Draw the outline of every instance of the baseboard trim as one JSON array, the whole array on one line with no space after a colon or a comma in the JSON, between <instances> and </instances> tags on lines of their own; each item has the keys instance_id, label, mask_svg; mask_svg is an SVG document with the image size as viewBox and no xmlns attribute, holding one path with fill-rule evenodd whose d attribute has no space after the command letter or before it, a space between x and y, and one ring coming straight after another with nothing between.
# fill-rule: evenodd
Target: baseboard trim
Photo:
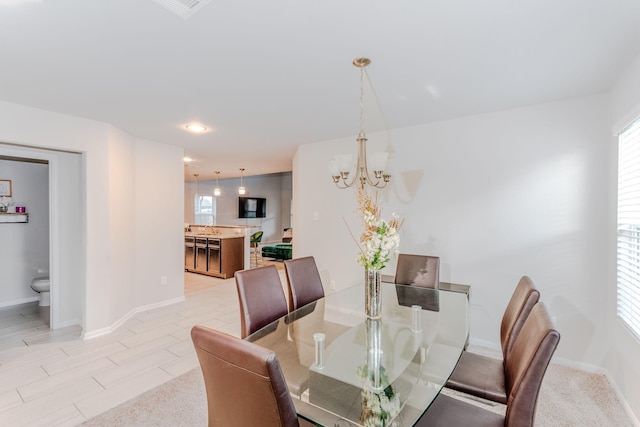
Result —
<instances>
[{"instance_id":1,"label":"baseboard trim","mask_svg":"<svg viewBox=\"0 0 640 427\"><path fill-rule=\"evenodd\" d=\"M88 331L83 334L82 339L88 340L105 335L113 332L136 314L145 311L162 307L186 301L183 295L182 297L175 298L170 300L166 300L161 302L135 308L108 327L92 331Z\"/></svg>"},{"instance_id":2,"label":"baseboard trim","mask_svg":"<svg viewBox=\"0 0 640 427\"><path fill-rule=\"evenodd\" d=\"M622 392L618 387L613 378L608 370L604 369L604 374L609 384L620 401L627 415L632 423L636 427L640 427L640 420L636 416L624 396Z\"/></svg>"},{"instance_id":3,"label":"baseboard trim","mask_svg":"<svg viewBox=\"0 0 640 427\"><path fill-rule=\"evenodd\" d=\"M0 304L0 308L8 307L16 305L19 305L36 301L39 301L39 296L35 296L35 297L22 298L22 299L10 301L2 302Z\"/></svg>"},{"instance_id":4,"label":"baseboard trim","mask_svg":"<svg viewBox=\"0 0 640 427\"><path fill-rule=\"evenodd\" d=\"M59 322L56 328L54 329L58 329L65 328L71 326L77 325L81 326L81 322L80 319L76 319L72 320L67 320ZM51 328L52 330L55 328Z\"/></svg>"}]
</instances>

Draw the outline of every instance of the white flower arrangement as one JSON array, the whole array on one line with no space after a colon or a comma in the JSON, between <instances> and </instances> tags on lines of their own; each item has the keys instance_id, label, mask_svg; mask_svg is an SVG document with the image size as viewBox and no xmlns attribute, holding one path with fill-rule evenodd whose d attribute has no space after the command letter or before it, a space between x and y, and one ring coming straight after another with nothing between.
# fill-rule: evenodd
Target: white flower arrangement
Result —
<instances>
[{"instance_id":1,"label":"white flower arrangement","mask_svg":"<svg viewBox=\"0 0 640 427\"><path fill-rule=\"evenodd\" d=\"M387 384L382 390L378 391L370 389L365 386L362 391L362 413L360 419L360 423L366 427L395 427L397 423L394 419L400 411L400 401L399 396L388 382L384 367L381 367L381 377L383 384ZM367 365L358 368L358 376L366 380L369 372Z\"/></svg>"},{"instance_id":2,"label":"white flower arrangement","mask_svg":"<svg viewBox=\"0 0 640 427\"><path fill-rule=\"evenodd\" d=\"M364 189L359 189L358 194L358 212L363 224L364 229L359 240L359 245L360 251L357 260L365 269L374 270L380 270L384 268L390 257L398 254L400 241L399 232L402 222L396 214L392 214L392 219L388 222L381 218L381 210L377 203L377 192L374 200Z\"/></svg>"},{"instance_id":3,"label":"white flower arrangement","mask_svg":"<svg viewBox=\"0 0 640 427\"><path fill-rule=\"evenodd\" d=\"M6 208L15 204L15 203L12 197L2 196L0 198L0 206Z\"/></svg>"}]
</instances>

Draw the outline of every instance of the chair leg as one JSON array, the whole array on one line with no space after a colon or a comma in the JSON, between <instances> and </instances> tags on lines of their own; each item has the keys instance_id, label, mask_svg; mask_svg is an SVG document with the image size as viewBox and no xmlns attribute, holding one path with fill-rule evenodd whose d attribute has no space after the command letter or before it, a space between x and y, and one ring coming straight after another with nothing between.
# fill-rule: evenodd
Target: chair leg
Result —
<instances>
[{"instance_id":1,"label":"chair leg","mask_svg":"<svg viewBox=\"0 0 640 427\"><path fill-rule=\"evenodd\" d=\"M256 246L255 251L256 261L256 265L258 265L258 258L260 261L260 265L263 266L264 266L264 264L262 254L261 245L258 243Z\"/></svg>"},{"instance_id":2,"label":"chair leg","mask_svg":"<svg viewBox=\"0 0 640 427\"><path fill-rule=\"evenodd\" d=\"M257 244L252 245L251 249L250 258L250 266L252 265L256 267L260 266L264 266L263 257L262 258L261 247L259 243ZM260 261L260 264L257 262Z\"/></svg>"}]
</instances>

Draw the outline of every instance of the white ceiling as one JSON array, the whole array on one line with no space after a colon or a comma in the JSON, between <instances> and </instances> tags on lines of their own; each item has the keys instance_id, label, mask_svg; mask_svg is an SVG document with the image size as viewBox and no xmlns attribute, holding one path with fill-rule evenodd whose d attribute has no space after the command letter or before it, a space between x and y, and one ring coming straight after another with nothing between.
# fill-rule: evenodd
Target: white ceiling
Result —
<instances>
[{"instance_id":1,"label":"white ceiling","mask_svg":"<svg viewBox=\"0 0 640 427\"><path fill-rule=\"evenodd\" d=\"M357 133L359 122L359 71L350 64L355 57L366 56L373 60L367 70L389 128L393 128L607 91L622 71L640 52L640 0L222 0L214 0L184 21L150 0L32 0L22 4L16 0L0 0L0 100L107 122L136 137L181 146L194 161L185 174L200 173L202 180L220 170L220 179L238 175L240 166L250 175L291 170L292 157L298 144L351 136ZM183 131L184 123L200 121L212 130L199 136Z\"/></svg>"}]
</instances>

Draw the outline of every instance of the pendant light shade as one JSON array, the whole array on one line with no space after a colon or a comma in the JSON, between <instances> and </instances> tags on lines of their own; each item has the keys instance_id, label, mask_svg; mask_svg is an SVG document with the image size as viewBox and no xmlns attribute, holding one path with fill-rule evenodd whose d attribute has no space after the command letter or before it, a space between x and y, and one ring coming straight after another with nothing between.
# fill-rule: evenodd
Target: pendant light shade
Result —
<instances>
[{"instance_id":1,"label":"pendant light shade","mask_svg":"<svg viewBox=\"0 0 640 427\"><path fill-rule=\"evenodd\" d=\"M214 189L214 196L218 197L219 196L221 195L221 190L219 186L219 177L220 171L215 171L216 177L216 186Z\"/></svg>"},{"instance_id":2,"label":"pendant light shade","mask_svg":"<svg viewBox=\"0 0 640 427\"><path fill-rule=\"evenodd\" d=\"M245 169L244 168L240 168L241 174L241 181L240 186L238 190L238 194L241 195L245 195L246 193L246 189L243 185L243 173Z\"/></svg>"}]
</instances>

